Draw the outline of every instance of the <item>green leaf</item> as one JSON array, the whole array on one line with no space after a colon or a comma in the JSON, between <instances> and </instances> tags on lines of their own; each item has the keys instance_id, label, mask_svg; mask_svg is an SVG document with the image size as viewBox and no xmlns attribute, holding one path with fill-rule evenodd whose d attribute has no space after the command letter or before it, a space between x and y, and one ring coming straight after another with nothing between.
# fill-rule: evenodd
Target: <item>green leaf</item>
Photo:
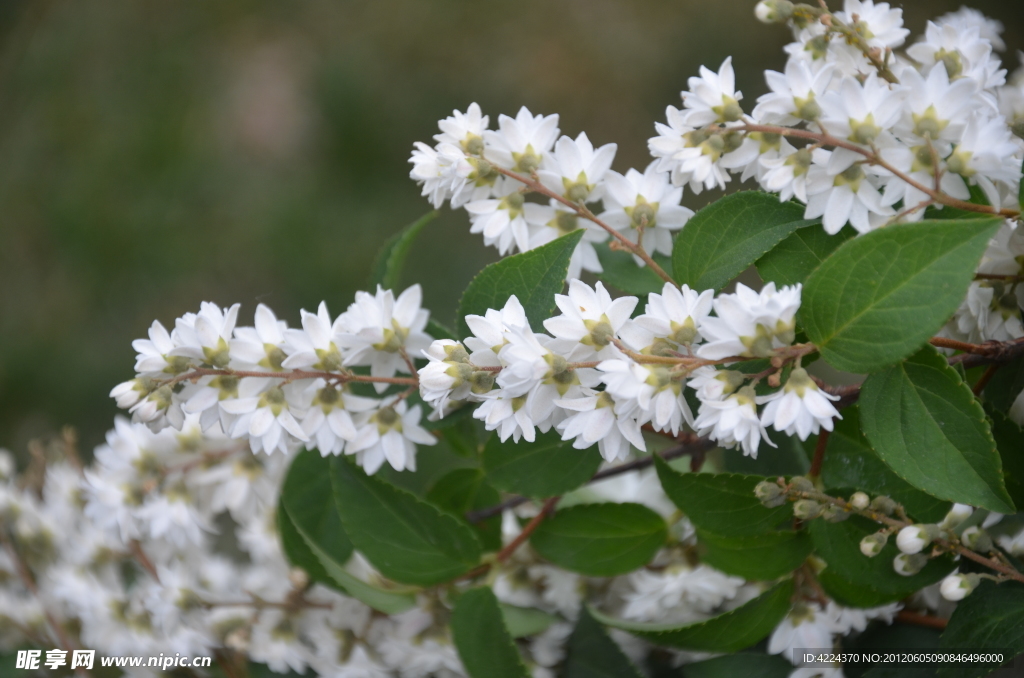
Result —
<instances>
[{"instance_id":1,"label":"green leaf","mask_svg":"<svg viewBox=\"0 0 1024 678\"><path fill-rule=\"evenodd\" d=\"M478 436L477 421L469 417L464 416L456 418L452 425L438 429L441 435L452 451L460 456L472 459L477 458L480 453L481 444Z\"/></svg>"},{"instance_id":2,"label":"green leaf","mask_svg":"<svg viewBox=\"0 0 1024 678\"><path fill-rule=\"evenodd\" d=\"M820 519L810 521L808 527L816 552L828 565L819 578L827 592L843 604L855 607L871 607L898 600L940 580L954 568L955 564L949 556L934 558L918 574L911 576L900 575L893 568L894 558L899 554L894 537L890 539L879 555L870 558L863 555L859 549L862 538L879 530L883 527L861 516L852 516L847 520L836 524ZM828 587L833 575L837 583L835 588ZM842 583L848 583L850 587L843 587Z\"/></svg>"},{"instance_id":3,"label":"green leaf","mask_svg":"<svg viewBox=\"0 0 1024 678\"><path fill-rule=\"evenodd\" d=\"M977 218L980 214L977 212L936 204L926 208L924 215L924 219L964 219ZM990 205L989 201L980 185L975 184L968 186L969 198L967 202L978 205Z\"/></svg>"},{"instance_id":4,"label":"green leaf","mask_svg":"<svg viewBox=\"0 0 1024 678\"><path fill-rule=\"evenodd\" d=\"M803 207L791 202L780 202L777 196L757 191L748 191L727 195L697 212L675 238L672 258L675 281L697 290L720 289L797 229L816 222L803 219Z\"/></svg>"},{"instance_id":5,"label":"green leaf","mask_svg":"<svg viewBox=\"0 0 1024 678\"><path fill-rule=\"evenodd\" d=\"M398 614L412 608L416 605L415 591L408 589L388 589L379 587L359 579L347 571L342 564L334 560L312 543L303 537L295 526L281 501L278 512L278 524L282 539L284 549L289 561L304 568L315 581L320 581L354 597L370 607L386 614Z\"/></svg>"},{"instance_id":6,"label":"green leaf","mask_svg":"<svg viewBox=\"0 0 1024 678\"><path fill-rule=\"evenodd\" d=\"M936 497L985 508L1002 513L1014 513L1015 509L1003 483L1000 459L988 424L981 406L960 376L934 348L926 346L902 363L868 377L862 387L859 401L863 431L880 458L898 475L912 485Z\"/></svg>"},{"instance_id":7,"label":"green leaf","mask_svg":"<svg viewBox=\"0 0 1024 678\"><path fill-rule=\"evenodd\" d=\"M1007 491L1015 506L1024 506L1024 431L1020 426L997 410L989 408L988 413L992 420L992 431L1001 460Z\"/></svg>"},{"instance_id":8,"label":"green leaf","mask_svg":"<svg viewBox=\"0 0 1024 678\"><path fill-rule=\"evenodd\" d=\"M786 579L740 607L702 622L681 625L670 623L645 623L622 620L591 610L595 618L603 624L624 630L658 645L713 652L734 652L752 646L772 632L789 610L794 589L792 580Z\"/></svg>"},{"instance_id":9,"label":"green leaf","mask_svg":"<svg viewBox=\"0 0 1024 678\"><path fill-rule=\"evenodd\" d=\"M378 284L385 289L396 289L399 284L402 271L405 262L417 236L423 227L435 219L440 214L436 211L431 211L389 238L378 253L373 265L368 289L375 290Z\"/></svg>"},{"instance_id":10,"label":"green leaf","mask_svg":"<svg viewBox=\"0 0 1024 678\"><path fill-rule=\"evenodd\" d=\"M661 293L666 282L648 267L637 265L632 255L627 252L611 249L608 242L594 245L603 270L598 276L603 281L627 294L640 296L652 293ZM671 258L655 253L652 258L666 271L671 269Z\"/></svg>"},{"instance_id":11,"label":"green leaf","mask_svg":"<svg viewBox=\"0 0 1024 678\"><path fill-rule=\"evenodd\" d=\"M532 636L543 632L560 618L538 609L522 607L501 603L499 604L505 625L513 638Z\"/></svg>"},{"instance_id":12,"label":"green leaf","mask_svg":"<svg viewBox=\"0 0 1024 678\"><path fill-rule=\"evenodd\" d=\"M536 331L541 327L540 323L551 316L556 306L554 296L563 290L571 256L582 237L584 230L578 229L538 248L507 257L485 267L470 283L460 300L456 323L459 334L464 337L472 335L465 320L466 315L484 315L487 309L502 309L510 296L515 295L524 308L527 317Z\"/></svg>"},{"instance_id":13,"label":"green leaf","mask_svg":"<svg viewBox=\"0 0 1024 678\"><path fill-rule=\"evenodd\" d=\"M872 495L886 495L903 505L910 516L920 522L937 523L943 519L951 507L951 503L936 498L914 487L895 474L877 455L861 432L859 407L855 405L842 410L843 419L836 422L835 429L829 437L822 466L821 477L827 491L842 489L862 490Z\"/></svg>"},{"instance_id":14,"label":"green leaf","mask_svg":"<svg viewBox=\"0 0 1024 678\"><path fill-rule=\"evenodd\" d=\"M995 217L968 220L927 221L894 225L873 231L844 243L807 278L803 291L800 318L810 340L818 346L824 359L838 369L858 373L872 372L892 364L917 350L948 320L964 298L977 264L991 237L1003 221Z\"/></svg>"},{"instance_id":15,"label":"green leaf","mask_svg":"<svg viewBox=\"0 0 1024 678\"><path fill-rule=\"evenodd\" d=\"M465 668L471 678L529 678L530 674L525 665L504 622L499 603L490 588L476 588L465 592L456 600L451 619L451 630L454 643Z\"/></svg>"},{"instance_id":16,"label":"green leaf","mask_svg":"<svg viewBox=\"0 0 1024 678\"><path fill-rule=\"evenodd\" d=\"M723 470L732 473L770 477L802 475L808 471L810 466L808 450L814 450L816 435L803 442L795 436L789 436L772 428L768 428L768 437L779 447L759 455L756 459L744 454L741 449L732 449L722 450ZM697 408L691 410L696 412Z\"/></svg>"},{"instance_id":17,"label":"green leaf","mask_svg":"<svg viewBox=\"0 0 1024 678\"><path fill-rule=\"evenodd\" d=\"M775 655L748 653L738 653L698 662L686 664L684 678L787 678L793 672L794 668L792 664L781 656Z\"/></svg>"},{"instance_id":18,"label":"green leaf","mask_svg":"<svg viewBox=\"0 0 1024 678\"><path fill-rule=\"evenodd\" d=\"M330 461L315 450L304 450L295 455L282 486L281 500L297 530L308 541L312 542L324 555L340 564L344 564L352 554L353 546L342 525L335 506L330 476Z\"/></svg>"},{"instance_id":19,"label":"green leaf","mask_svg":"<svg viewBox=\"0 0 1024 678\"><path fill-rule=\"evenodd\" d=\"M792 508L789 503L773 508L767 508L755 497L754 488L764 477L732 474L679 473L655 455L655 464L663 489L669 497L698 528L726 537L751 536L771 532L784 523L792 519Z\"/></svg>"},{"instance_id":20,"label":"green leaf","mask_svg":"<svg viewBox=\"0 0 1024 678\"><path fill-rule=\"evenodd\" d=\"M774 282L780 286L801 283L837 248L856 234L855 230L848 226L835 235L829 235L819 223L798 229L755 262L758 272L764 282Z\"/></svg>"},{"instance_id":21,"label":"green leaf","mask_svg":"<svg viewBox=\"0 0 1024 678\"><path fill-rule=\"evenodd\" d=\"M542 498L561 495L577 488L587 482L599 468L602 458L596 445L584 450L574 449L571 441L563 442L557 431L537 435L534 443L523 441L517 444L510 439L503 443L497 435L492 436L485 446L483 457L483 467L489 481L496 487L504 491Z\"/></svg>"},{"instance_id":22,"label":"green leaf","mask_svg":"<svg viewBox=\"0 0 1024 678\"><path fill-rule=\"evenodd\" d=\"M440 584L464 573L479 563L482 546L474 531L465 524L412 494L371 476L346 459L336 458L332 462L332 477L335 499L341 520L354 545L383 575L398 582L428 586Z\"/></svg>"},{"instance_id":23,"label":"green leaf","mask_svg":"<svg viewBox=\"0 0 1024 678\"><path fill-rule=\"evenodd\" d=\"M453 330L452 330L443 324L432 318L429 318L425 330L433 339L443 339L458 340Z\"/></svg>"},{"instance_id":24,"label":"green leaf","mask_svg":"<svg viewBox=\"0 0 1024 678\"><path fill-rule=\"evenodd\" d=\"M464 515L470 511L483 509L498 504L501 496L486 480L482 471L478 469L465 468L452 471L438 480L426 495L426 500L451 513L461 521L465 522ZM501 518L500 514L470 526L477 532L485 550L490 551L498 550L502 547L501 530Z\"/></svg>"},{"instance_id":25,"label":"green leaf","mask_svg":"<svg viewBox=\"0 0 1024 678\"><path fill-rule=\"evenodd\" d=\"M993 407L1005 413L1024 389L1024 356L1020 356L1000 367L994 374L984 389L984 397Z\"/></svg>"},{"instance_id":26,"label":"green leaf","mask_svg":"<svg viewBox=\"0 0 1024 678\"><path fill-rule=\"evenodd\" d=\"M996 651L1008 651L1004 663L1024 651L1024 585L1014 582L996 583L984 580L968 597L958 603L940 640L940 647L942 651L970 650L975 652ZM987 675L1000 664L951 664L940 664L938 675L942 678L979 678Z\"/></svg>"},{"instance_id":27,"label":"green leaf","mask_svg":"<svg viewBox=\"0 0 1024 678\"><path fill-rule=\"evenodd\" d=\"M613 576L629 572L647 564L664 544L667 536L667 528L661 516L643 505L630 503L602 503L577 505L557 511L554 516L543 521L530 537L530 543L542 557L563 568L591 576Z\"/></svg>"},{"instance_id":28,"label":"green leaf","mask_svg":"<svg viewBox=\"0 0 1024 678\"><path fill-rule=\"evenodd\" d=\"M566 650L566 656L561 674L561 678L644 678L615 642L610 639L601 624L584 608L580 613L577 623L569 639Z\"/></svg>"},{"instance_id":29,"label":"green leaf","mask_svg":"<svg viewBox=\"0 0 1024 678\"><path fill-rule=\"evenodd\" d=\"M802 564L812 549L811 540L805 532L781 531L758 535L735 537L725 537L698 529L697 534L702 549L701 560L721 571L748 579L766 581L775 579L791 572Z\"/></svg>"}]
</instances>

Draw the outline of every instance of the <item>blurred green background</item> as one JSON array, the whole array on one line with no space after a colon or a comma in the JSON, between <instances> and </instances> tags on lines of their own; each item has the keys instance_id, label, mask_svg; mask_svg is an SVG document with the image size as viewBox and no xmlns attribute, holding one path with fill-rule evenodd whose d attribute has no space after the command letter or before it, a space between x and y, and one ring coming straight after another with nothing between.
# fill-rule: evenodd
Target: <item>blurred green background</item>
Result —
<instances>
[{"instance_id":1,"label":"blurred green background","mask_svg":"<svg viewBox=\"0 0 1024 678\"><path fill-rule=\"evenodd\" d=\"M75 425L86 451L101 440L116 411L107 391L133 374L132 339L143 336L154 317L166 324L208 299L225 305L240 300L246 325L257 302L266 302L290 322L325 299L336 315L364 284L378 245L430 208L407 175L412 141L430 141L438 119L477 100L493 120L526 104L536 113L560 112L563 133L586 131L596 143L618 142L617 170L647 165L646 139L701 63L716 68L731 53L748 103L764 90L761 70L781 67L788 30L755 22L752 0L528 0L489 2L414 0L258 2L8 0L0 4L0 446L21 452L30 438ZM404 283L423 283L426 305L448 323L462 288L497 253L469 234L466 213L445 210L421 237ZM1010 68L1024 42L1024 3L988 0L974 5L1005 23ZM959 8L959 0L920 0L903 5L908 27L920 33L927 18ZM697 208L708 196L686 196L686 204Z\"/></svg>"}]
</instances>

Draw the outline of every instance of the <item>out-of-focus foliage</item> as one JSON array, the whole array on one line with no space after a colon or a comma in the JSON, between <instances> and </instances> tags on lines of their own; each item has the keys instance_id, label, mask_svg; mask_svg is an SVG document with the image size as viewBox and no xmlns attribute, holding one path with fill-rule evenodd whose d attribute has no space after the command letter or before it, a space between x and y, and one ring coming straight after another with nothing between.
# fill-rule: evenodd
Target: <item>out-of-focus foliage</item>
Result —
<instances>
[{"instance_id":1,"label":"out-of-focus foliage","mask_svg":"<svg viewBox=\"0 0 1024 678\"><path fill-rule=\"evenodd\" d=\"M27 438L68 422L82 430L83 449L92 449L116 410L108 389L132 374L130 344L155 316L167 322L205 300L273 303L274 308L313 308L322 298L338 313L368 278L377 246L427 208L407 174L411 141L430 137L436 120L476 99L494 115L526 105L536 112L559 112L564 133L586 129L596 143L619 142L616 170L647 165L646 141L667 104L678 105L678 92L702 62L715 67L731 52L747 100L757 97L762 68L781 68L785 33L756 23L750 0L630 0L524 0L514 3L407 0L344 2L56 2L20 0L0 6L0 443L21 450ZM405 282L423 282L426 306L449 323L460 292L472 276L495 256L467 232L465 217L445 211L418 241ZM993 0L973 5L1007 24L1008 54L1021 47L1024 7ZM905 2L906 24L917 33L928 17L958 8L959 1Z\"/></svg>"}]
</instances>

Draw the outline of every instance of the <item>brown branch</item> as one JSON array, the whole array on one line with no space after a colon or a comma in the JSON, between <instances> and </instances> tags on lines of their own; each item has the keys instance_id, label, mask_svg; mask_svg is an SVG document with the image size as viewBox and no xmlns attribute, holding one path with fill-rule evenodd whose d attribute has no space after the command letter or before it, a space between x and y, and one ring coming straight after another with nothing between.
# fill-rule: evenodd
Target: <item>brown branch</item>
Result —
<instances>
[{"instance_id":1,"label":"brown branch","mask_svg":"<svg viewBox=\"0 0 1024 678\"><path fill-rule=\"evenodd\" d=\"M155 382L154 390L163 386L172 385L185 381L194 381L204 376L233 376L241 378L275 378L290 381L320 378L341 383L354 382L395 384L400 385L418 385L418 380L413 377L375 377L347 372L314 371L302 370L293 370L282 372L248 371L229 369L218 369L197 367L169 379Z\"/></svg>"},{"instance_id":2,"label":"brown branch","mask_svg":"<svg viewBox=\"0 0 1024 678\"><path fill-rule=\"evenodd\" d=\"M577 215L592 222L607 232L620 242L624 248L644 261L646 265L662 279L678 287L678 283L656 263L639 242L633 243L621 233L594 215L591 210L582 204L576 203L550 190L537 180L503 168L497 165L492 164L493 169L502 174L522 183L532 191L539 193L564 205L575 211Z\"/></svg>"},{"instance_id":3,"label":"brown branch","mask_svg":"<svg viewBox=\"0 0 1024 678\"><path fill-rule=\"evenodd\" d=\"M900 610L896 616L896 620L904 623L944 630L948 624L948 619L934 616L921 614L905 610Z\"/></svg>"},{"instance_id":4,"label":"brown branch","mask_svg":"<svg viewBox=\"0 0 1024 678\"><path fill-rule=\"evenodd\" d=\"M820 475L823 464L826 449L830 431L821 428L814 452L812 463L807 475L812 479L817 479Z\"/></svg>"},{"instance_id":5,"label":"brown branch","mask_svg":"<svg viewBox=\"0 0 1024 678\"><path fill-rule=\"evenodd\" d=\"M129 545L129 550L137 561L150 576L159 584L160 582L160 577L154 565L142 548L141 543L136 539L132 539Z\"/></svg>"},{"instance_id":6,"label":"brown branch","mask_svg":"<svg viewBox=\"0 0 1024 678\"><path fill-rule=\"evenodd\" d=\"M993 350L991 346L970 343L942 337L934 337L928 341L932 346L981 355L987 355Z\"/></svg>"},{"instance_id":7,"label":"brown branch","mask_svg":"<svg viewBox=\"0 0 1024 678\"><path fill-rule=\"evenodd\" d=\"M999 363L992 363L973 386L972 391L975 396L980 396L984 389L995 373L1002 365Z\"/></svg>"},{"instance_id":8,"label":"brown branch","mask_svg":"<svg viewBox=\"0 0 1024 678\"><path fill-rule=\"evenodd\" d=\"M976 273L974 277L975 280L993 280L1004 281L1019 282L1024 281L1024 275L1014 274L1010 274L1004 275L1000 274Z\"/></svg>"},{"instance_id":9,"label":"brown branch","mask_svg":"<svg viewBox=\"0 0 1024 678\"><path fill-rule=\"evenodd\" d=\"M540 525L547 516L554 511L557 504L560 500L562 496L555 496L546 500L539 513L530 520L516 537L496 555L497 562L503 562L509 559L514 553L530 536Z\"/></svg>"}]
</instances>

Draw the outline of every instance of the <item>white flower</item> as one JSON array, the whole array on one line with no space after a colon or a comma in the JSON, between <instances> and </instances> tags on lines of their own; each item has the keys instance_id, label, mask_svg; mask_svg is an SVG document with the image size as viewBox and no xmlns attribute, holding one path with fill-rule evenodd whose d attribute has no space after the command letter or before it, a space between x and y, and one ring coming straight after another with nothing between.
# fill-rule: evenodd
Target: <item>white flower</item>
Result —
<instances>
[{"instance_id":1,"label":"white flower","mask_svg":"<svg viewBox=\"0 0 1024 678\"><path fill-rule=\"evenodd\" d=\"M792 661L792 650L796 648L832 648L832 633L830 620L824 610L816 603L798 603L774 630L769 640L767 651L771 654L781 654Z\"/></svg>"},{"instance_id":2,"label":"white flower","mask_svg":"<svg viewBox=\"0 0 1024 678\"><path fill-rule=\"evenodd\" d=\"M688 90L681 93L685 109L684 114L685 124L697 128L703 127L713 123L735 122L743 117L743 111L738 102L742 99L742 93L735 90L735 78L730 56L721 65L718 74L701 65L699 77L689 77L688 82Z\"/></svg>"},{"instance_id":3,"label":"white flower","mask_svg":"<svg viewBox=\"0 0 1024 678\"><path fill-rule=\"evenodd\" d=\"M939 24L929 21L923 38L906 50L907 55L926 68L941 61L945 66L951 79L966 77L979 83L984 90L1004 85L1006 71L1000 68L1000 62L992 53L992 43L981 36L980 26L969 26L958 22Z\"/></svg>"},{"instance_id":4,"label":"white flower","mask_svg":"<svg viewBox=\"0 0 1024 678\"><path fill-rule=\"evenodd\" d=\"M583 235L570 260L566 278L570 280L580 276L581 271L600 273L603 269L593 244L608 240L609 234L593 222L579 217L577 213L552 200L550 205L542 205L527 202L524 206L524 214L530 230L529 249L534 249L579 229L583 229Z\"/></svg>"},{"instance_id":5,"label":"white flower","mask_svg":"<svg viewBox=\"0 0 1024 678\"><path fill-rule=\"evenodd\" d=\"M340 370L343 362L339 346L339 337L345 329L344 315L332 322L325 302L321 302L315 315L302 309L301 314L303 330L289 329L285 331L285 352L289 355L282 363L283 368L298 369L314 368L322 371L335 372Z\"/></svg>"},{"instance_id":6,"label":"white flower","mask_svg":"<svg viewBox=\"0 0 1024 678\"><path fill-rule=\"evenodd\" d=\"M442 132L433 136L438 143L447 143L459 146L469 155L479 155L483 150L483 136L488 127L489 120L488 116L483 115L480 106L475 102L470 104L465 113L454 110L452 116L439 121L438 126Z\"/></svg>"},{"instance_id":7,"label":"white flower","mask_svg":"<svg viewBox=\"0 0 1024 678\"><path fill-rule=\"evenodd\" d=\"M487 147L487 159L503 167L528 176L545 164L548 155L558 136L558 115L534 116L526 107L522 107L514 119L504 115L499 116L498 123L499 131L485 131L484 136Z\"/></svg>"},{"instance_id":8,"label":"white flower","mask_svg":"<svg viewBox=\"0 0 1024 678\"><path fill-rule=\"evenodd\" d=\"M929 140L934 141L940 158L948 156L949 143L958 141L966 125L972 107L977 105L975 97L979 89L978 83L968 78L950 79L943 64L934 64L924 77L915 68L907 67L900 71L900 80L907 93L901 107L901 118L893 130L902 138L922 142Z\"/></svg>"},{"instance_id":9,"label":"white flower","mask_svg":"<svg viewBox=\"0 0 1024 678\"><path fill-rule=\"evenodd\" d=\"M374 474L383 464L385 460L396 470L416 471L416 445L435 445L437 440L428 431L420 426L421 410L419 404L410 408L403 399L393 405L381 407L368 418L358 429L357 435L345 450L347 454L357 454L357 461L368 474Z\"/></svg>"},{"instance_id":10,"label":"white flower","mask_svg":"<svg viewBox=\"0 0 1024 678\"><path fill-rule=\"evenodd\" d=\"M622 613L625 618L643 621L664 621L672 617L674 621L689 607L702 616L711 613L726 601L734 598L745 581L741 578L727 575L704 564L693 567L675 563L659 573L641 569L630 574L628 578L632 590L624 595L625 606Z\"/></svg>"},{"instance_id":11,"label":"white flower","mask_svg":"<svg viewBox=\"0 0 1024 678\"><path fill-rule=\"evenodd\" d=\"M784 74L773 71L765 71L765 79L772 92L761 96L753 112L753 118L766 123L788 126L795 125L802 121L814 122L820 118L822 111L819 99L827 92L835 72L834 65L829 65L813 70L805 61L790 59L786 65Z\"/></svg>"},{"instance_id":12,"label":"white flower","mask_svg":"<svg viewBox=\"0 0 1024 678\"><path fill-rule=\"evenodd\" d=\"M507 342L506 335L513 330L529 328L529 323L523 307L515 295L511 295L501 310L488 309L484 316L474 315L466 315L466 323L474 335L465 339L464 343L471 352L470 359L473 364L482 367L497 367L501 364L496 356Z\"/></svg>"},{"instance_id":13,"label":"white flower","mask_svg":"<svg viewBox=\"0 0 1024 678\"><path fill-rule=\"evenodd\" d=\"M585 449L597 443L603 458L610 462L628 458L631 444L641 450L646 450L639 423L628 412L618 413L614 399L606 392L594 393L579 398L556 400L555 404L573 413L556 425L557 429L561 432L563 440L575 439L574 448Z\"/></svg>"},{"instance_id":14,"label":"white flower","mask_svg":"<svg viewBox=\"0 0 1024 678\"><path fill-rule=\"evenodd\" d=\"M609 393L625 408L637 407L640 412L640 423L651 421L656 431L666 431L678 436L683 423L693 424L693 416L683 394L683 376L673 373L669 366L656 364L639 364L630 360L614 359L601 362L598 366Z\"/></svg>"},{"instance_id":15,"label":"white flower","mask_svg":"<svg viewBox=\"0 0 1024 678\"><path fill-rule=\"evenodd\" d=\"M187 357L170 355L176 344L172 337L159 321L154 321L148 331L149 339L137 339L132 342L132 346L138 353L134 370L141 375L160 377L179 374L188 370L191 365Z\"/></svg>"},{"instance_id":16,"label":"white flower","mask_svg":"<svg viewBox=\"0 0 1024 678\"><path fill-rule=\"evenodd\" d=\"M760 181L762 187L769 191L778 193L781 201L787 201L794 197L803 202L807 203L807 183L809 171L813 164L822 165L827 163L829 152L820 148L812 151L808 148L796 149L787 143L777 157L761 159L764 171Z\"/></svg>"},{"instance_id":17,"label":"white flower","mask_svg":"<svg viewBox=\"0 0 1024 678\"><path fill-rule=\"evenodd\" d=\"M477 376L477 371L470 361L469 354L461 343L446 339L440 339L433 342L423 354L429 361L428 365L418 371L419 384L421 397L438 411L443 413L450 399L463 400L469 396L475 386L488 392L493 384L493 376L486 372Z\"/></svg>"},{"instance_id":18,"label":"white flower","mask_svg":"<svg viewBox=\"0 0 1024 678\"><path fill-rule=\"evenodd\" d=\"M903 28L902 9L891 9L888 3L875 3L870 0L844 0L844 11L836 13L836 18L853 27L869 46L882 49L898 47L903 44L910 30Z\"/></svg>"},{"instance_id":19,"label":"white flower","mask_svg":"<svg viewBox=\"0 0 1024 678\"><path fill-rule=\"evenodd\" d=\"M989 117L975 112L969 119L959 142L946 162L949 170L983 189L990 204L1001 205L1001 194L993 182L1000 182L1012 186L1018 186L1021 176L1020 147L1008 127L1005 120L999 116Z\"/></svg>"},{"instance_id":20,"label":"white flower","mask_svg":"<svg viewBox=\"0 0 1024 678\"><path fill-rule=\"evenodd\" d=\"M672 233L682 228L693 214L691 210L680 205L684 189L671 186L669 174L658 169L656 162L651 162L643 173L631 168L624 176L612 171L608 173L604 203L605 211L598 217L634 243L638 242L641 227L643 231L642 247L649 253L672 254ZM634 259L640 267L646 264L634 254Z\"/></svg>"},{"instance_id":21,"label":"white flower","mask_svg":"<svg viewBox=\"0 0 1024 678\"><path fill-rule=\"evenodd\" d=\"M732 370L718 370L713 366L703 366L693 371L690 376L688 386L696 391L700 401L721 400L731 394L744 383L745 377L742 373Z\"/></svg>"},{"instance_id":22,"label":"white flower","mask_svg":"<svg viewBox=\"0 0 1024 678\"><path fill-rule=\"evenodd\" d=\"M496 182L494 189L495 198L476 200L465 205L465 209L471 216L471 233L483 233L485 245L496 247L501 255L509 254L515 246L521 251L530 250L530 229L526 217L526 209L530 204L525 203L521 183L509 177L503 177Z\"/></svg>"},{"instance_id":23,"label":"white flower","mask_svg":"<svg viewBox=\"0 0 1024 678\"><path fill-rule=\"evenodd\" d=\"M678 288L670 283L666 283L660 294L654 293L649 294L644 314L634 318L631 324L647 331L652 338L643 337L638 345L633 346L638 350L648 349L653 355L664 355L666 350L680 352L685 352L688 347L696 346L703 340L699 329L712 310L714 290L706 290L698 293L684 284ZM628 343L632 343L626 331L621 331Z\"/></svg>"},{"instance_id":24,"label":"white flower","mask_svg":"<svg viewBox=\"0 0 1024 678\"><path fill-rule=\"evenodd\" d=\"M600 281L592 288L578 280L571 280L568 295L555 295L555 301L562 314L544 321L544 326L556 339L561 340L562 352L575 361L599 360L616 356L618 352L612 342L618 332L629 319L638 301L636 297L626 296L613 300Z\"/></svg>"},{"instance_id":25,"label":"white flower","mask_svg":"<svg viewBox=\"0 0 1024 678\"><path fill-rule=\"evenodd\" d=\"M295 414L301 418L306 412L301 399L300 385L294 383L282 385L274 379L248 378L240 381L237 398L223 401L221 406L227 413L238 416L229 433L234 438L249 436L252 451L270 454L278 451L288 455L298 447L298 443L308 441L308 437L297 420Z\"/></svg>"},{"instance_id":26,"label":"white flower","mask_svg":"<svg viewBox=\"0 0 1024 678\"><path fill-rule=\"evenodd\" d=\"M364 292L357 292L355 301L339 319L346 330L337 336L340 345L346 352L344 362L346 366L370 365L370 376L381 378L392 378L398 371L409 373L407 361L411 356L418 355L429 346L431 339L424 331L430 313L421 308L422 288L417 284L406 289L395 299L393 292L379 287L375 295ZM387 383L374 383L379 394L388 388Z\"/></svg>"},{"instance_id":27,"label":"white flower","mask_svg":"<svg viewBox=\"0 0 1024 678\"><path fill-rule=\"evenodd\" d=\"M939 534L938 528L934 525L911 525L901 529L897 536L896 543L901 552L905 554L918 554L935 539Z\"/></svg>"},{"instance_id":28,"label":"white flower","mask_svg":"<svg viewBox=\"0 0 1024 678\"><path fill-rule=\"evenodd\" d=\"M446 200L451 199L453 206L458 206L467 200L461 196L485 196L494 178L490 176L483 177L477 169L473 159L467 158L461 149L451 143L442 143L433 148L421 142L415 142L413 152L409 162L414 164L409 176L422 186L422 196L427 197L435 208L440 208Z\"/></svg>"},{"instance_id":29,"label":"white flower","mask_svg":"<svg viewBox=\"0 0 1024 678\"><path fill-rule=\"evenodd\" d=\"M724 188L730 178L720 162L725 154L740 147L744 139L741 132L709 132L695 127L687 122L686 113L670 106L666 110L667 124L656 123L657 136L649 139L648 144L652 156L658 159L657 170L671 173L672 182L676 185L688 184L691 190L698 194L703 189Z\"/></svg>"},{"instance_id":30,"label":"white flower","mask_svg":"<svg viewBox=\"0 0 1024 678\"><path fill-rule=\"evenodd\" d=\"M714 301L716 316L705 318L698 329L707 342L698 347L697 354L701 357L714 360L736 355L750 357L770 357L774 349L788 346L794 340L795 324L795 315L800 305L801 285L787 286L777 290L773 282L766 284L759 293L738 282L735 294L721 294Z\"/></svg>"},{"instance_id":31,"label":"white flower","mask_svg":"<svg viewBox=\"0 0 1024 678\"><path fill-rule=\"evenodd\" d=\"M235 327L234 338L230 343L232 357L239 369L251 370L280 371L284 369L282 364L287 356L284 349L287 324L283 321L279 321L273 311L264 304L259 304L255 312L254 323L255 327Z\"/></svg>"},{"instance_id":32,"label":"white flower","mask_svg":"<svg viewBox=\"0 0 1024 678\"><path fill-rule=\"evenodd\" d=\"M564 136L556 142L554 154L549 156L544 168L537 171L540 181L549 189L575 203L595 201L602 198L602 183L612 164L617 148L617 144L607 144L595 150L586 133L582 133L574 140Z\"/></svg>"},{"instance_id":33,"label":"white flower","mask_svg":"<svg viewBox=\"0 0 1024 678\"><path fill-rule=\"evenodd\" d=\"M171 355L190 358L200 364L215 368L224 368L229 365L231 358L230 342L235 325L240 304L236 304L224 310L212 302L202 302L199 314L187 313L175 322L175 348L171 351Z\"/></svg>"},{"instance_id":34,"label":"white flower","mask_svg":"<svg viewBox=\"0 0 1024 678\"><path fill-rule=\"evenodd\" d=\"M839 148L831 152L825 165L820 164L820 160L824 160L824 155L816 155L807 180L808 201L804 216L808 219L823 217L823 228L830 234L838 233L848 222L860 232L865 233L881 225L889 217L895 214L894 210L882 202L882 197L874 183L878 179L866 171L861 155L847 149Z\"/></svg>"},{"instance_id":35,"label":"white flower","mask_svg":"<svg viewBox=\"0 0 1024 678\"><path fill-rule=\"evenodd\" d=\"M528 393L514 394L500 388L481 395L483 402L473 413L473 417L484 422L486 431L498 431L499 439L504 443L510 436L517 444L522 437L528 442L535 442L535 429L540 426L543 433L549 430L552 423L538 423L534 421L527 406Z\"/></svg>"},{"instance_id":36,"label":"white flower","mask_svg":"<svg viewBox=\"0 0 1024 678\"><path fill-rule=\"evenodd\" d=\"M938 26L953 25L962 28L977 27L981 38L990 42L995 50L1002 51L1007 47L1001 36L1005 27L1000 21L987 17L978 10L962 6L959 10L945 14L937 18L935 22Z\"/></svg>"},{"instance_id":37,"label":"white flower","mask_svg":"<svg viewBox=\"0 0 1024 678\"><path fill-rule=\"evenodd\" d=\"M741 445L744 455L756 458L759 445L763 438L771 446L775 447L757 416L756 398L752 387L746 386L721 401L703 401L694 425L699 435L709 437L723 447L727 448Z\"/></svg>"},{"instance_id":38,"label":"white flower","mask_svg":"<svg viewBox=\"0 0 1024 678\"><path fill-rule=\"evenodd\" d=\"M818 433L821 427L830 432L833 428L833 419L842 417L829 401L839 400L839 396L832 395L821 391L803 368L794 368L783 389L763 398L761 402L767 402L761 417L761 424L766 427L770 426L790 436L796 435L802 440L806 440L809 435Z\"/></svg>"},{"instance_id":39,"label":"white flower","mask_svg":"<svg viewBox=\"0 0 1024 678\"><path fill-rule=\"evenodd\" d=\"M351 413L364 413L378 406L378 400L358 396L351 393L344 387L329 384L321 378L311 381L304 399L309 401L309 407L301 421L302 429L310 441L315 443L322 456L341 454L346 444L353 441L358 433Z\"/></svg>"}]
</instances>

